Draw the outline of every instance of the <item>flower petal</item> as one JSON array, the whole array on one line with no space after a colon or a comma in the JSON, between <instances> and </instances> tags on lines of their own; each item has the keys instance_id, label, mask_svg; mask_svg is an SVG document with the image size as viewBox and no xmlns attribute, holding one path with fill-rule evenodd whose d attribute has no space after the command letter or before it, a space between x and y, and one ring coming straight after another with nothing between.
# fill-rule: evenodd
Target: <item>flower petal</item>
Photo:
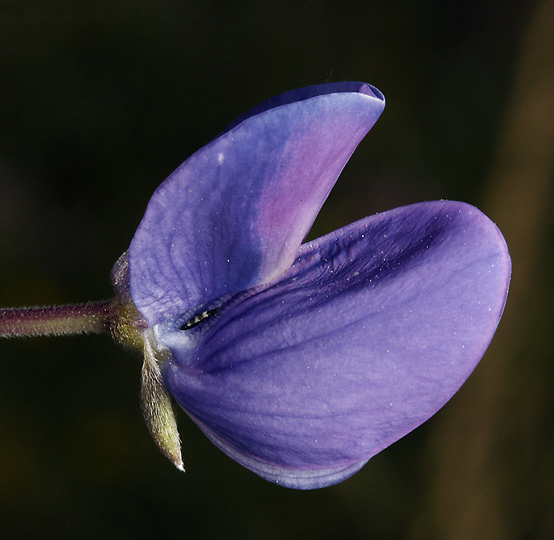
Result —
<instances>
[{"instance_id":1,"label":"flower petal","mask_svg":"<svg viewBox=\"0 0 554 540\"><path fill-rule=\"evenodd\" d=\"M504 239L494 224L476 208L462 203L443 201L417 204L372 216L303 246L295 262L276 284L237 296L217 314L188 331L178 330L179 321L156 327L158 343L171 349L173 358L164 365L163 378L169 391L216 445L233 458L266 479L293 488L310 489L339 482L359 469L368 459L424 422L447 402L475 368L493 336L504 307L510 276L510 260Z\"/></svg>"},{"instance_id":2,"label":"flower petal","mask_svg":"<svg viewBox=\"0 0 554 540\"><path fill-rule=\"evenodd\" d=\"M336 83L310 87L282 95L261 105L183 163L154 193L129 249L130 284L133 301L151 326L186 313L192 317L197 309L222 296L235 293L272 280L290 267L304 238L337 178L353 151L378 118L384 107L384 98L378 90L361 83Z\"/></svg>"}]
</instances>

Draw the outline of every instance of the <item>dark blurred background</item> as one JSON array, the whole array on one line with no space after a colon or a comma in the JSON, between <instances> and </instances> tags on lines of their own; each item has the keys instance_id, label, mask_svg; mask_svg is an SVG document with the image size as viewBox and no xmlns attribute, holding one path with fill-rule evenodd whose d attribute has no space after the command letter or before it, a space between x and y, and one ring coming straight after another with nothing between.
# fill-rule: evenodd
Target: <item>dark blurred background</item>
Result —
<instances>
[{"instance_id":1,"label":"dark blurred background","mask_svg":"<svg viewBox=\"0 0 554 540\"><path fill-rule=\"evenodd\" d=\"M138 408L140 361L101 336L0 341L0 539L76 538L191 539L549 539L554 537L554 287L552 278L554 230L552 185L554 161L554 1L501 0L283 1L179 0L95 2L0 0L0 306L77 302L111 297L109 268L127 247L153 190L181 162L246 110L272 95L309 84L353 79L371 82L386 94L387 109L345 170L310 235L314 237L375 212L418 201L443 198L463 200L481 207L503 230L513 257L513 281L506 312L488 353L461 391L432 420L370 461L356 476L337 486L313 492L295 492L264 482L217 451L182 413L179 417L187 474L178 473L152 443Z\"/></svg>"}]
</instances>

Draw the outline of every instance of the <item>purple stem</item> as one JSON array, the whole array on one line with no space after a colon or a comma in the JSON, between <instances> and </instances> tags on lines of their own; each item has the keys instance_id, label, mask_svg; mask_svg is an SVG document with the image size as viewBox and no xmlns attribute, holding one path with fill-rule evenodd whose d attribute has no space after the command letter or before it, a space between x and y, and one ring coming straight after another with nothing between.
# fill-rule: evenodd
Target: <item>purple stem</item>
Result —
<instances>
[{"instance_id":1,"label":"purple stem","mask_svg":"<svg viewBox=\"0 0 554 540\"><path fill-rule=\"evenodd\" d=\"M109 322L116 315L117 303L113 300L75 305L36 307L6 308L0 308L0 338L17 337L73 335L85 333L101 333L109 331Z\"/></svg>"}]
</instances>

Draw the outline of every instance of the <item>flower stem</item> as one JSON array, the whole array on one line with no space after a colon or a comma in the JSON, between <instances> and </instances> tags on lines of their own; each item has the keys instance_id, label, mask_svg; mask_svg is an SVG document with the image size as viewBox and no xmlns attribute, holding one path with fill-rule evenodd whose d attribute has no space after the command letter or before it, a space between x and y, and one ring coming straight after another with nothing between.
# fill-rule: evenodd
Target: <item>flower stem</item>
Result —
<instances>
[{"instance_id":1,"label":"flower stem","mask_svg":"<svg viewBox=\"0 0 554 540\"><path fill-rule=\"evenodd\" d=\"M113 318L117 310L117 302L112 300L75 305L36 307L6 308L0 308L0 338L19 337L72 335L86 333L98 333L109 332L110 327L109 323Z\"/></svg>"}]
</instances>

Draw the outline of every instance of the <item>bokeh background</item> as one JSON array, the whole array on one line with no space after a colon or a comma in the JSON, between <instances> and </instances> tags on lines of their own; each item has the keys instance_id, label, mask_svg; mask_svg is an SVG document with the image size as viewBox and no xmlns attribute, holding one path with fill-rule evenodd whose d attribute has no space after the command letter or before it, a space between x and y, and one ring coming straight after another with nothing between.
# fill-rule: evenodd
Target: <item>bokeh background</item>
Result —
<instances>
[{"instance_id":1,"label":"bokeh background","mask_svg":"<svg viewBox=\"0 0 554 540\"><path fill-rule=\"evenodd\" d=\"M265 483L216 450L183 414L178 415L188 473L179 474L151 442L138 407L140 360L119 349L105 336L0 341L0 539L78 538L189 539L549 539L554 537L554 250L554 196L554 0L460 0L322 1L310 0L177 0L98 2L0 0L0 306L88 301L110 297L109 271L114 261L126 249L154 188L181 162L243 112L272 95L309 84L352 79L374 83L388 97L385 113L352 158L311 232L312 238L372 213L408 203L442 198L463 200L481 207L503 230L513 257L513 282L505 314L488 353L460 392L432 420L370 461L356 476L337 486L313 492L296 492Z\"/></svg>"}]
</instances>

